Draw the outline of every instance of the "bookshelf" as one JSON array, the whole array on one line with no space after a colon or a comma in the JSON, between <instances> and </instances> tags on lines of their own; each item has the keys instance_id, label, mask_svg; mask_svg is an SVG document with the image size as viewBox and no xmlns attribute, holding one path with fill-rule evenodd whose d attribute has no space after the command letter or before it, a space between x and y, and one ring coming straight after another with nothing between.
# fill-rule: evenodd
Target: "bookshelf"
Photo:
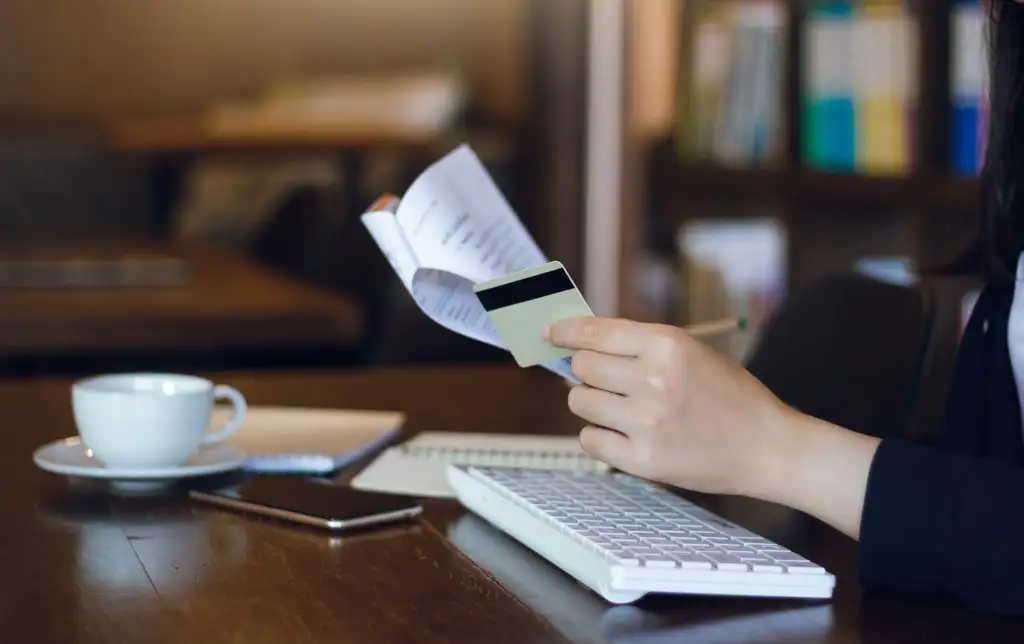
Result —
<instances>
[{"instance_id":1,"label":"bookshelf","mask_svg":"<svg viewBox=\"0 0 1024 644\"><path fill-rule=\"evenodd\" d=\"M725 168L708 164L690 163L678 158L668 144L660 143L648 149L650 159L649 180L657 191L682 205L692 200L741 198L769 201L779 205L872 208L914 210L950 209L955 212L970 213L976 206L980 197L978 182L973 178L940 173L911 173L905 176L875 176L856 173L845 174L820 172L798 166L788 167Z\"/></svg>"},{"instance_id":2,"label":"bookshelf","mask_svg":"<svg viewBox=\"0 0 1024 644\"><path fill-rule=\"evenodd\" d=\"M642 278L640 266L652 256L671 257L674 235L687 221L767 216L779 220L790 230L789 287L839 265L830 265L827 244L847 244L830 255L905 255L919 264L931 264L954 250L976 214L980 196L977 178L978 141L983 131L984 54L980 28L982 12L974 3L945 0L824 2L813 0L676 0L672 3L678 25L663 54L677 59L674 115L661 132L633 132L635 155L624 157L639 184L623 207L623 228L642 229L632 247L623 249L623 292L637 289ZM706 8L730 13L752 5L773 5L776 13L767 20L777 25L777 125L772 146L746 129L746 146L733 144L715 154L681 145L680 124L687 119L685 84L692 81L694 23ZM840 119L818 123L817 134L842 132L845 139L830 145L854 147L822 162L822 141L814 158L808 114L829 102ZM858 62L878 65L883 56L895 57L902 69L873 75L855 67ZM662 312L623 300L622 315L651 319L663 318ZM624 90L626 104L644 101L628 83ZM627 15L629 20L653 20L634 7ZM760 117L747 103L746 125ZM830 32L808 21L833 20ZM835 74L853 74L845 86ZM839 98L855 104L838 111ZM743 123L743 114L732 114L733 123ZM843 26L849 30L845 39L836 35ZM808 95L823 88L833 95ZM717 105L717 113L728 113L730 108ZM814 256L819 263L800 260Z\"/></svg>"}]
</instances>

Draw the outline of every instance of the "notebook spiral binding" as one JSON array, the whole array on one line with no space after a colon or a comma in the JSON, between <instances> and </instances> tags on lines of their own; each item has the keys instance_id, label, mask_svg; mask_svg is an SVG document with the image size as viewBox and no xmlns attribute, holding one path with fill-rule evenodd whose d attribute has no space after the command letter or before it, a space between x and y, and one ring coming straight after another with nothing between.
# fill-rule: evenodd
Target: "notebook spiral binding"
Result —
<instances>
[{"instance_id":1,"label":"notebook spiral binding","mask_svg":"<svg viewBox=\"0 0 1024 644\"><path fill-rule=\"evenodd\" d=\"M402 452L407 456L463 465L500 466L567 470L581 472L604 472L610 470L607 465L583 453L571 452L524 450L508 450L489 448L464 448L418 445L401 445Z\"/></svg>"}]
</instances>

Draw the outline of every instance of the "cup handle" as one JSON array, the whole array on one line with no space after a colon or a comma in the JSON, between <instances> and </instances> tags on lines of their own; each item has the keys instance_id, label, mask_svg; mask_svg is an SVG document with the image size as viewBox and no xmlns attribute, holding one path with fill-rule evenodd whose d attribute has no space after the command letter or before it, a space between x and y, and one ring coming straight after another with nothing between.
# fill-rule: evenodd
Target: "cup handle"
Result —
<instances>
[{"instance_id":1,"label":"cup handle","mask_svg":"<svg viewBox=\"0 0 1024 644\"><path fill-rule=\"evenodd\" d=\"M247 403L245 397L235 388L224 385L216 385L213 394L215 400L229 400L235 409L231 418L220 428L204 437L202 444L209 445L223 441L236 431L242 425L247 413Z\"/></svg>"}]
</instances>

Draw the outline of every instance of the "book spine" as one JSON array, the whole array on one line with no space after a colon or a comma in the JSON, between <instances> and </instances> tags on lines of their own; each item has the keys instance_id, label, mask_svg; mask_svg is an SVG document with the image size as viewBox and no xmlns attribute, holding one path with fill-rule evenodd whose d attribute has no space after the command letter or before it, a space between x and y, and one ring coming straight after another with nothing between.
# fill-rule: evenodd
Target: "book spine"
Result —
<instances>
[{"instance_id":1,"label":"book spine","mask_svg":"<svg viewBox=\"0 0 1024 644\"><path fill-rule=\"evenodd\" d=\"M721 95L721 102L715 122L713 141L714 156L716 160L725 164L739 161L742 148L742 131L744 118L743 111L747 103L746 98L749 86L746 70L749 61L750 39L743 26L734 24L730 30L731 51L730 56L731 64L728 68L724 90Z\"/></svg>"},{"instance_id":2,"label":"book spine","mask_svg":"<svg viewBox=\"0 0 1024 644\"><path fill-rule=\"evenodd\" d=\"M768 27L760 25L753 30L757 49L752 62L754 84L752 88L752 111L750 123L750 140L749 144L751 159L763 162L769 155L770 138L772 133L770 117L771 84L777 82L772 73L771 31Z\"/></svg>"},{"instance_id":3,"label":"book spine","mask_svg":"<svg viewBox=\"0 0 1024 644\"><path fill-rule=\"evenodd\" d=\"M857 171L875 174L898 174L909 170L912 145L907 107L913 92L911 86L912 71L908 68L912 63L910 52L914 44L911 40L911 22L899 5L891 0L866 0L856 15L853 40L855 49L857 94L856 99Z\"/></svg>"},{"instance_id":4,"label":"book spine","mask_svg":"<svg viewBox=\"0 0 1024 644\"><path fill-rule=\"evenodd\" d=\"M695 156L705 158L711 155L714 141L714 124L723 104L723 87L728 77L731 60L731 37L726 25L717 18L702 20L695 28L691 99L692 103L691 117L686 120L688 147Z\"/></svg>"},{"instance_id":5,"label":"book spine","mask_svg":"<svg viewBox=\"0 0 1024 644\"><path fill-rule=\"evenodd\" d=\"M844 1L815 4L810 11L804 25L805 40L807 47L804 59L804 96L802 126L803 156L808 166L831 171L850 171L854 169L856 156L856 124L853 81L852 41L853 37L852 3Z\"/></svg>"},{"instance_id":6,"label":"book spine","mask_svg":"<svg viewBox=\"0 0 1024 644\"><path fill-rule=\"evenodd\" d=\"M756 45L751 66L753 75L749 143L751 159L763 164L774 160L780 148L783 133L780 119L783 76L779 48L783 43L782 35L785 21L783 6L776 2L762 2L750 11Z\"/></svg>"},{"instance_id":7,"label":"book spine","mask_svg":"<svg viewBox=\"0 0 1024 644\"><path fill-rule=\"evenodd\" d=\"M769 160L779 160L784 153L784 139L786 134L784 112L784 92L785 64L788 56L786 32L787 26L783 6L777 3L774 7L774 19L768 33L768 52L766 63L768 68L764 120L766 130L765 157Z\"/></svg>"},{"instance_id":8,"label":"book spine","mask_svg":"<svg viewBox=\"0 0 1024 644\"><path fill-rule=\"evenodd\" d=\"M903 101L904 133L902 140L905 146L908 171L917 167L919 162L918 129L918 117L920 97L921 72L921 58L918 0L904 0L902 4L903 8L903 20L900 26L901 39L899 42L903 43L903 62L901 69L904 78L898 79L898 87L902 93Z\"/></svg>"},{"instance_id":9,"label":"book spine","mask_svg":"<svg viewBox=\"0 0 1024 644\"><path fill-rule=\"evenodd\" d=\"M962 0L953 7L951 14L951 75L950 82L952 111L951 120L951 166L955 175L973 175L977 173L983 157L983 125L985 118L987 98L988 72L985 56L984 32L985 14L983 5L976 0Z\"/></svg>"}]
</instances>

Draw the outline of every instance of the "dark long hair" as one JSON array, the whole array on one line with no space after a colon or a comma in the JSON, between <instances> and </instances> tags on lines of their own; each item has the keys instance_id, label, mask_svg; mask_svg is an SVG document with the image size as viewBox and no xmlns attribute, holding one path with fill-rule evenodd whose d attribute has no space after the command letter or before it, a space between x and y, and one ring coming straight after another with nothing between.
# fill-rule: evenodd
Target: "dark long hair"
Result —
<instances>
[{"instance_id":1,"label":"dark long hair","mask_svg":"<svg viewBox=\"0 0 1024 644\"><path fill-rule=\"evenodd\" d=\"M990 13L988 29L990 81L989 90L989 113L986 150L980 178L982 199L978 233L966 252L956 263L958 271L975 273L988 280L1004 281L1013 279L1018 256L1024 249L1024 6L1010 0L990 0Z\"/></svg>"}]
</instances>

